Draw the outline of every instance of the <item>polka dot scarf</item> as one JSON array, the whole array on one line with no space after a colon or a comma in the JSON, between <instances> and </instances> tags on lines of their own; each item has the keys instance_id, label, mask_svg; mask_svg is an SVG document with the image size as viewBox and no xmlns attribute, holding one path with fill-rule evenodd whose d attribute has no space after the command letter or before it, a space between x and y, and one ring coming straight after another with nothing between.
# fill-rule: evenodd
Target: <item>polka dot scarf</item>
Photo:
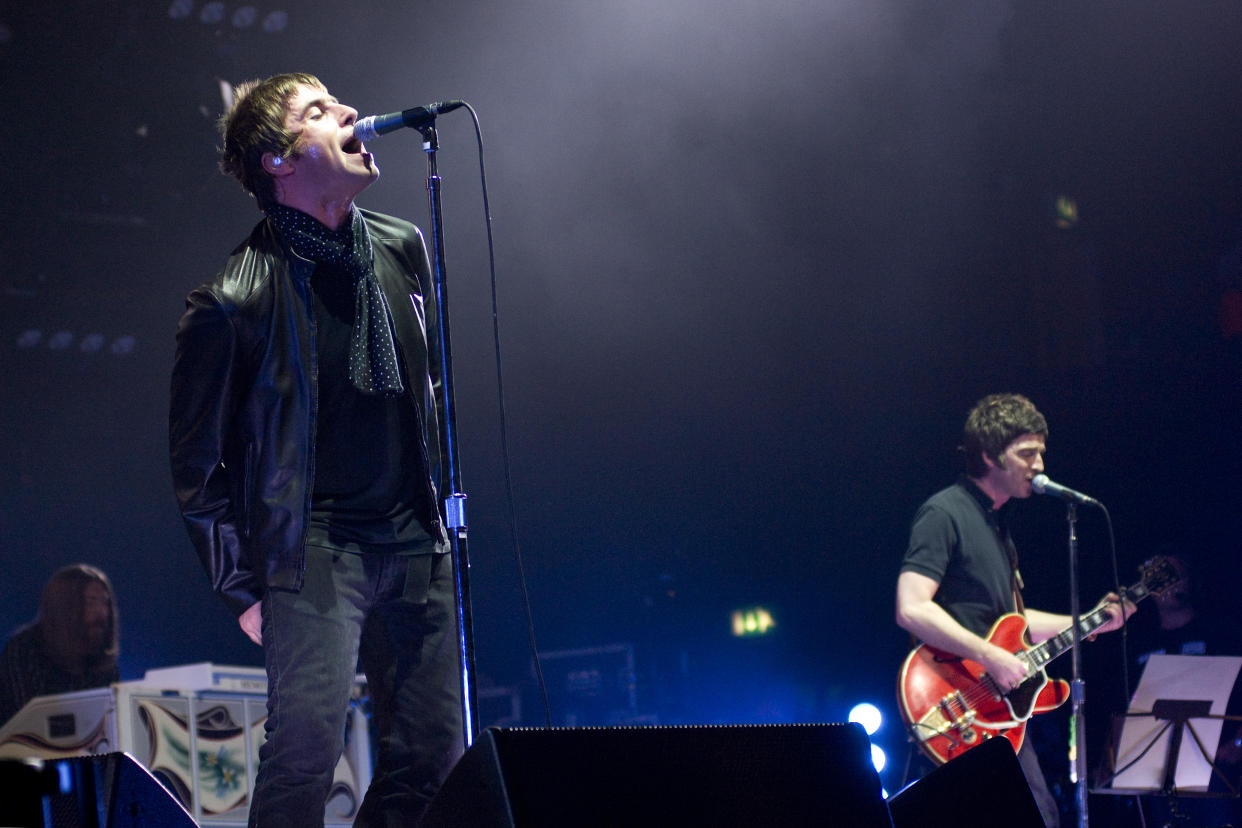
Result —
<instances>
[{"instance_id":1,"label":"polka dot scarf","mask_svg":"<svg viewBox=\"0 0 1242 828\"><path fill-rule=\"evenodd\" d=\"M350 219L340 230L334 231L301 211L275 203L266 212L283 237L297 254L313 261L330 263L342 267L353 277L355 286L355 310L349 358L349 377L354 386L363 393L396 396L403 391L395 344L395 334L389 306L375 276L371 239L358 209L351 206Z\"/></svg>"}]
</instances>

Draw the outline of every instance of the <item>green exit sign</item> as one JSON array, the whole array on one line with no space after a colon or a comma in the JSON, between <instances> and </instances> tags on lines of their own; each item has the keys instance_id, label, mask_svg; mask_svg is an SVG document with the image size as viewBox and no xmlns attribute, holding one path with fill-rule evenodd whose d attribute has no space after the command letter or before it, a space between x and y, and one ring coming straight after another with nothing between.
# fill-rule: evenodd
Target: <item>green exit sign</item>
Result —
<instances>
[{"instance_id":1,"label":"green exit sign","mask_svg":"<svg viewBox=\"0 0 1242 828\"><path fill-rule=\"evenodd\" d=\"M737 610L732 613L732 632L735 637L755 637L768 634L777 624L769 611L762 607L750 608Z\"/></svg>"}]
</instances>

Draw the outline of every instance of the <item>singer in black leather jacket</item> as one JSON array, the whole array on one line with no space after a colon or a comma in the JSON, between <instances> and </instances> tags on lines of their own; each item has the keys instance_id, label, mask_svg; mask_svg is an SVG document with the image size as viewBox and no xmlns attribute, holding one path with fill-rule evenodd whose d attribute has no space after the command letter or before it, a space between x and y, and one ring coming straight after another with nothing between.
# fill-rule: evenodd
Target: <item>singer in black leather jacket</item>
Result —
<instances>
[{"instance_id":1,"label":"singer in black leather jacket","mask_svg":"<svg viewBox=\"0 0 1242 828\"><path fill-rule=\"evenodd\" d=\"M187 528L217 594L238 614L261 598L266 587L299 590L305 563L305 531L313 483L316 394L316 371L309 290L314 263L298 256L281 243L269 221L264 220L233 253L215 280L191 292L179 327L171 390L170 445L174 486ZM421 422L430 472L420 516L430 536L444 538L438 510L440 436L435 398L439 384L438 369L428 355L435 346L436 320L426 249L418 229L407 221L363 210L374 243L376 275L389 300L404 366L406 385ZM420 376L409 366L426 366Z\"/></svg>"},{"instance_id":2,"label":"singer in black leather jacket","mask_svg":"<svg viewBox=\"0 0 1242 828\"><path fill-rule=\"evenodd\" d=\"M242 631L263 648L268 680L268 713L249 815L250 828L321 827L342 751L351 689L358 664L365 671L378 744L374 775L352 823L359 828L414 824L464 748L460 651L457 646L454 577L440 510L440 377L436 313L427 254L420 231L410 222L358 209L353 199L380 175L374 159L353 132L357 111L338 102L314 76L290 73L243 85L225 119L221 168L238 178L267 214L212 281L191 292L179 326L171 389L170 450L174 486L187 529L215 590L237 615Z\"/></svg>"}]
</instances>

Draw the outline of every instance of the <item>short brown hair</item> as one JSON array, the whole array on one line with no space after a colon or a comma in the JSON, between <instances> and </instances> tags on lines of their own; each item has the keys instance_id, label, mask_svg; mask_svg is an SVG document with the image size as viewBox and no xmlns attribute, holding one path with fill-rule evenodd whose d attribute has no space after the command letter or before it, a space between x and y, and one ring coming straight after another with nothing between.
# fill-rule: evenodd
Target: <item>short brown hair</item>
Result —
<instances>
[{"instance_id":1,"label":"short brown hair","mask_svg":"<svg viewBox=\"0 0 1242 828\"><path fill-rule=\"evenodd\" d=\"M1036 434L1046 438L1048 434L1048 426L1045 418L1028 398L1019 394L1005 393L989 395L980 400L969 412L964 428L962 450L965 454L967 474L972 477L983 477L987 472L987 466L984 460L984 454L997 462L1011 442L1025 434Z\"/></svg>"},{"instance_id":2,"label":"short brown hair","mask_svg":"<svg viewBox=\"0 0 1242 828\"><path fill-rule=\"evenodd\" d=\"M233 105L218 121L223 140L219 164L221 171L238 179L244 189L255 197L260 208L264 209L275 201L274 179L262 168L262 156L269 151L280 158L288 158L292 153L298 136L284 128L288 104L300 84L326 88L317 77L304 73L286 73L245 82L235 88Z\"/></svg>"}]
</instances>

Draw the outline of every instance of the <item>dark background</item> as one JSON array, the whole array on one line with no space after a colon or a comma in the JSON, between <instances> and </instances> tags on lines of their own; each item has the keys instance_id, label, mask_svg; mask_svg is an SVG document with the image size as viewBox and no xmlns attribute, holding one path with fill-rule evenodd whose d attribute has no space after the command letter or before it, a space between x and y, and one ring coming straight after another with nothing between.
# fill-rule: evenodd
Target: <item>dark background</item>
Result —
<instances>
[{"instance_id":1,"label":"dark background","mask_svg":"<svg viewBox=\"0 0 1242 828\"><path fill-rule=\"evenodd\" d=\"M55 5L0 3L1 290L0 539L4 577L0 629L33 617L41 584L58 565L86 560L114 579L123 625L122 677L185 662L259 665L261 656L210 592L173 505L166 455L167 380L183 295L211 276L260 215L249 198L213 168L222 81L309 70L363 114L464 97L479 111L487 144L517 524L539 645L548 652L629 643L635 652L636 720L678 723L840 720L855 701L874 700L891 718L875 739L904 758L891 687L907 641L892 621L892 588L913 509L954 475L961 421L976 398L996 390L1026 392L1050 419L1048 473L1110 506L1123 582L1154 552L1192 553L1204 604L1223 617L1237 610L1242 363L1242 155L1237 110L1242 91L1242 4L1129 0L1079 3L678 0L258 4L249 26L196 0L127 3L65 0ZM529 689L530 657L503 485L484 226L473 129L464 109L439 119L448 262L480 684ZM1031 607L1068 609L1064 507L1039 497L1013 510ZM384 176L359 203L426 224L425 157L412 130L373 143ZM1080 513L1083 601L1092 601L1112 583L1107 526L1097 510ZM1117 635L1086 650L1094 717L1122 708ZM777 622L764 639L733 639L729 613L761 604ZM282 31L262 30L271 11L288 14ZM1061 196L1078 209L1059 227ZM524 718L543 721L528 691Z\"/></svg>"}]
</instances>

